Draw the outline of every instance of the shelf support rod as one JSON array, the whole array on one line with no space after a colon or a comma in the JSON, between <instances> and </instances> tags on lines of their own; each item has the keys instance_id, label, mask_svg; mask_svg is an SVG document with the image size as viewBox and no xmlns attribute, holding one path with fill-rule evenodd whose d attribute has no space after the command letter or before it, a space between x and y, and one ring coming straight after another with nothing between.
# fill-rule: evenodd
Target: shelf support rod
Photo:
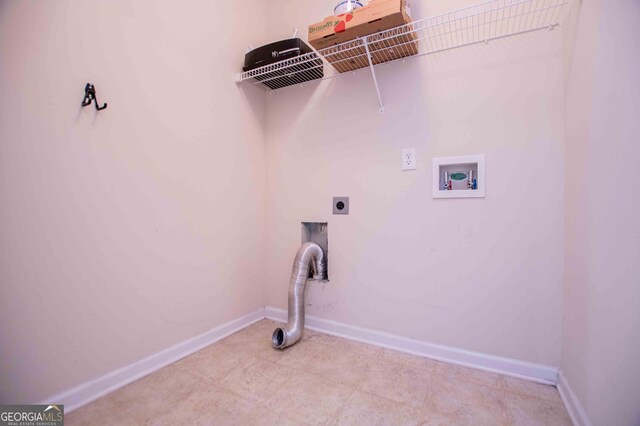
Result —
<instances>
[{"instance_id":1,"label":"shelf support rod","mask_svg":"<svg viewBox=\"0 0 640 426\"><path fill-rule=\"evenodd\" d=\"M383 113L384 111L384 107L380 91L375 72L371 55L368 44L368 38L369 37L365 36L361 38L364 45L368 60L370 69L375 87L379 103L380 108L380 112Z\"/></svg>"}]
</instances>

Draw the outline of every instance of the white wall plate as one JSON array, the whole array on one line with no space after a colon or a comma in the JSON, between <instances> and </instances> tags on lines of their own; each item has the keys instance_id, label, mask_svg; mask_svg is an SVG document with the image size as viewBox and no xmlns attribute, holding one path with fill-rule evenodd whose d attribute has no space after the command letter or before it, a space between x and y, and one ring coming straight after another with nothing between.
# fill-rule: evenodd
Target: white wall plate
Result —
<instances>
[{"instance_id":1,"label":"white wall plate","mask_svg":"<svg viewBox=\"0 0 640 426\"><path fill-rule=\"evenodd\" d=\"M484 155L472 155L470 156L445 157L433 158L433 198L485 198L485 159Z\"/></svg>"}]
</instances>

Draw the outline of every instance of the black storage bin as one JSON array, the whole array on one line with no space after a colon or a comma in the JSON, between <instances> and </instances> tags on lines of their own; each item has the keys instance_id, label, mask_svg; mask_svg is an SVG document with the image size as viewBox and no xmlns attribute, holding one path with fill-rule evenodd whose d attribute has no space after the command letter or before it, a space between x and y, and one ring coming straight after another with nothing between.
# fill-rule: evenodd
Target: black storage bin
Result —
<instances>
[{"instance_id":1,"label":"black storage bin","mask_svg":"<svg viewBox=\"0 0 640 426\"><path fill-rule=\"evenodd\" d=\"M311 48L298 38L294 38L273 43L254 49L246 54L243 71L249 71L260 67L277 63L286 60L290 60L287 66L254 77L270 88L276 89L313 80L322 78L324 76L322 60L315 54ZM301 57L309 53L313 55Z\"/></svg>"}]
</instances>

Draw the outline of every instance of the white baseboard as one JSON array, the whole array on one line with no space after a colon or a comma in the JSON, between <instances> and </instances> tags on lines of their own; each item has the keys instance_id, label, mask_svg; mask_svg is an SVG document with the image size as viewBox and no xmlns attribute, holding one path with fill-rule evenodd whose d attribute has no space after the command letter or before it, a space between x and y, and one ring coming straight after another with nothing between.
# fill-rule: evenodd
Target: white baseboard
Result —
<instances>
[{"instance_id":1,"label":"white baseboard","mask_svg":"<svg viewBox=\"0 0 640 426\"><path fill-rule=\"evenodd\" d=\"M556 385L558 381L558 370L554 367L543 365L502 357L411 339L401 336L359 327L306 315L304 327L340 337L391 349L411 354L477 369L495 372L505 375L526 379L542 383ZM266 306L265 310L267 318L282 322L287 322L287 312L282 309Z\"/></svg>"},{"instance_id":2,"label":"white baseboard","mask_svg":"<svg viewBox=\"0 0 640 426\"><path fill-rule=\"evenodd\" d=\"M591 426L579 402L562 376L558 384L558 369L554 367L530 363L518 360L490 355L411 339L401 336L359 327L307 315L305 321L305 327L344 338L468 367L484 370L544 383L558 385L563 400L576 425ZM267 306L249 314L221 325L203 334L182 342L139 361L46 399L42 404L56 403L65 405L65 412L68 413L136 380L154 372L265 318L283 322L287 321L287 314L285 310ZM580 423L575 418L587 420Z\"/></svg>"},{"instance_id":3,"label":"white baseboard","mask_svg":"<svg viewBox=\"0 0 640 426\"><path fill-rule=\"evenodd\" d=\"M40 404L46 404L53 403L64 404L66 414L138 379L150 374L187 356L252 324L265 318L265 311L263 307L254 312L237 319L228 322L198 336L184 341L141 360L71 389L52 396Z\"/></svg>"},{"instance_id":4,"label":"white baseboard","mask_svg":"<svg viewBox=\"0 0 640 426\"><path fill-rule=\"evenodd\" d=\"M559 379L557 387L563 402L570 416L572 421L575 426L592 426L592 423L584 408L570 386L562 371L559 371Z\"/></svg>"}]
</instances>

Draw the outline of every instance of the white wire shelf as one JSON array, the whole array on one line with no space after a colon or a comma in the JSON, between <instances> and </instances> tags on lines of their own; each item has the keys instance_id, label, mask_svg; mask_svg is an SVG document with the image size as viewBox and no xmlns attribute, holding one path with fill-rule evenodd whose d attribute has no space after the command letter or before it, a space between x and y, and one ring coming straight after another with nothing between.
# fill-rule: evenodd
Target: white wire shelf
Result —
<instances>
[{"instance_id":1,"label":"white wire shelf","mask_svg":"<svg viewBox=\"0 0 640 426\"><path fill-rule=\"evenodd\" d=\"M493 0L417 21L293 58L237 74L235 81L251 83L270 91L314 81L332 78L346 72L368 67L371 72L378 96L381 112L383 107L374 68L381 64L408 58L431 54L457 48L548 28L552 29L561 23L570 0Z\"/></svg>"}]
</instances>

